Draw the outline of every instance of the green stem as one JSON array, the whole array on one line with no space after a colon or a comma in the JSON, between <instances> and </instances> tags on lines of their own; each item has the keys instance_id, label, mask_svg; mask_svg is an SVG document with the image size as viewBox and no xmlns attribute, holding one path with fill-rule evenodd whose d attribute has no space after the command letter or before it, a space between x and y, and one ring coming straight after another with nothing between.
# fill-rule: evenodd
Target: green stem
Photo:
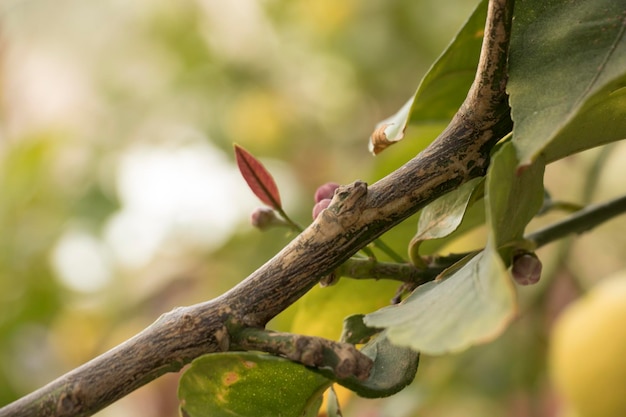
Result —
<instances>
[{"instance_id":1,"label":"green stem","mask_svg":"<svg viewBox=\"0 0 626 417\"><path fill-rule=\"evenodd\" d=\"M367 246L366 246L361 249L361 250L369 259L376 260L376 257L374 252Z\"/></svg>"},{"instance_id":2,"label":"green stem","mask_svg":"<svg viewBox=\"0 0 626 417\"><path fill-rule=\"evenodd\" d=\"M587 175L587 179L583 191L583 202L588 203L593 197L594 192L597 190L597 184L603 169L606 165L606 161L611 155L615 147L615 143L613 143L606 146L602 147L597 157L594 161Z\"/></svg>"},{"instance_id":3,"label":"green stem","mask_svg":"<svg viewBox=\"0 0 626 417\"><path fill-rule=\"evenodd\" d=\"M538 248L546 244L564 237L570 234L580 234L589 230L613 218L626 212L626 196L622 196L613 200L607 202L586 207L573 214L559 222L553 224L534 232L525 238L535 243Z\"/></svg>"},{"instance_id":4,"label":"green stem","mask_svg":"<svg viewBox=\"0 0 626 417\"><path fill-rule=\"evenodd\" d=\"M422 269L416 268L413 264L407 263L381 262L374 259L350 258L336 270L336 275L338 276L356 279L384 279L400 281L400 282L422 284L432 280L449 265L439 265Z\"/></svg>"},{"instance_id":5,"label":"green stem","mask_svg":"<svg viewBox=\"0 0 626 417\"><path fill-rule=\"evenodd\" d=\"M384 253L396 262L401 263L405 263L406 261L390 247L381 240L383 239L378 238L373 241L373 245Z\"/></svg>"},{"instance_id":6,"label":"green stem","mask_svg":"<svg viewBox=\"0 0 626 417\"><path fill-rule=\"evenodd\" d=\"M283 209L279 207L275 209L280 216L286 221L291 228L293 230L299 233L300 233L304 230L303 227L291 219Z\"/></svg>"}]
</instances>

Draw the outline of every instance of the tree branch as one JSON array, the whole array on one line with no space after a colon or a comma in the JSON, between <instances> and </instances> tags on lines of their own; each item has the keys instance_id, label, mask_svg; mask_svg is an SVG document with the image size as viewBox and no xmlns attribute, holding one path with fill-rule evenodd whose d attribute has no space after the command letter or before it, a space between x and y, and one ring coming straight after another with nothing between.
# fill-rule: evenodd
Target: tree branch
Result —
<instances>
[{"instance_id":1,"label":"tree branch","mask_svg":"<svg viewBox=\"0 0 626 417\"><path fill-rule=\"evenodd\" d=\"M513 4L513 0L492 0L490 3L478 71L466 100L445 131L424 151L396 171L370 187L359 181L338 190L329 207L305 230L278 254L234 288L216 299L192 306L178 308L161 316L156 322L134 337L34 392L0 409L0 416L89 416L166 372L177 371L199 355L229 350L229 335L225 325L230 319L251 327L264 327L267 322L297 300L316 284L320 278L332 272L361 248L414 213L433 200L472 178L484 175L489 161L489 153L495 143L512 129L505 90L507 55Z\"/></svg>"},{"instance_id":2,"label":"tree branch","mask_svg":"<svg viewBox=\"0 0 626 417\"><path fill-rule=\"evenodd\" d=\"M353 344L343 343L317 337L273 331L257 328L234 326L229 326L231 333L231 340L235 349L248 351L253 350L265 352L284 357L310 367L328 367L336 378L343 379L350 377L354 377L362 381L367 380L374 361L358 350Z\"/></svg>"}]
</instances>

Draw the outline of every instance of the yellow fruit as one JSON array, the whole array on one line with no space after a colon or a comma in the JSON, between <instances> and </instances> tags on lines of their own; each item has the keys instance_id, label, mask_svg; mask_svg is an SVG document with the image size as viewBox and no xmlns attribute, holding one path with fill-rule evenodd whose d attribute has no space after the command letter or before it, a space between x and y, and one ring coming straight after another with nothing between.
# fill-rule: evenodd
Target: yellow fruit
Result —
<instances>
[{"instance_id":1,"label":"yellow fruit","mask_svg":"<svg viewBox=\"0 0 626 417\"><path fill-rule=\"evenodd\" d=\"M549 364L552 378L557 390L578 417L626 417L626 270L601 282L587 294L567 308L556 321L551 337Z\"/></svg>"}]
</instances>

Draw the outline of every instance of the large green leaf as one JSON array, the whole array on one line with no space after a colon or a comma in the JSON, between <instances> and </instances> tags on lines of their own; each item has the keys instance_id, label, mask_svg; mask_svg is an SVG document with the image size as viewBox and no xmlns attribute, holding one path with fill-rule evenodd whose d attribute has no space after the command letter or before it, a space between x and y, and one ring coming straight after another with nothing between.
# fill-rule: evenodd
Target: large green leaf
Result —
<instances>
[{"instance_id":1,"label":"large green leaf","mask_svg":"<svg viewBox=\"0 0 626 417\"><path fill-rule=\"evenodd\" d=\"M518 0L516 4L510 51L510 76L508 87L514 125L514 141L522 165L528 164L542 154L549 162L576 152L613 141L626 138L626 118L624 114L626 103L626 47L624 11L626 4L623 0L582 0L574 2L562 0Z\"/></svg>"},{"instance_id":2,"label":"large green leaf","mask_svg":"<svg viewBox=\"0 0 626 417\"><path fill-rule=\"evenodd\" d=\"M514 287L506 272L506 268L495 249L488 247L485 251L466 261L464 265L444 273L442 278L418 287L401 305L387 307L366 316L366 325L387 328L387 336L392 343L411 347L426 354L440 354L459 351L476 344L490 340L499 335L516 314Z\"/></svg>"},{"instance_id":3,"label":"large green leaf","mask_svg":"<svg viewBox=\"0 0 626 417\"><path fill-rule=\"evenodd\" d=\"M407 125L411 125L411 139L418 140L424 148L433 140L440 131L431 129L430 125L440 125L442 129L447 125L464 100L474 78L479 58L486 16L487 0L482 0L448 47L432 66L422 80L412 98L394 115L380 122L370 140L370 151L377 153L403 138Z\"/></svg>"},{"instance_id":4,"label":"large green leaf","mask_svg":"<svg viewBox=\"0 0 626 417\"><path fill-rule=\"evenodd\" d=\"M510 255L517 245L523 244L523 233L527 224L541 206L543 198L543 164L537 162L521 172L517 170L518 161L512 143L506 143L493 155L485 183L485 203L487 223L490 231L486 248L476 256L469 256L444 272L437 280L418 287L401 305L384 308L365 317L366 326L386 328L388 338L394 343L432 354L460 351L473 345L490 340L499 335L513 318L516 311L516 297L513 283L507 271Z\"/></svg>"},{"instance_id":5,"label":"large green leaf","mask_svg":"<svg viewBox=\"0 0 626 417\"><path fill-rule=\"evenodd\" d=\"M329 380L311 371L302 365L280 358L265 354L245 352L231 352L203 356L193 361L189 369L185 371L180 381L178 393L182 415L187 417L311 417L316 416L322 401L322 393L332 384Z\"/></svg>"},{"instance_id":6,"label":"large green leaf","mask_svg":"<svg viewBox=\"0 0 626 417\"><path fill-rule=\"evenodd\" d=\"M368 281L345 279L340 279L337 284L329 288L324 288L317 286L304 295L297 303L292 306L294 313L293 322L288 332L311 335L336 340L341 336L344 318L351 315L371 311L389 304L397 290L398 282L388 281Z\"/></svg>"}]
</instances>

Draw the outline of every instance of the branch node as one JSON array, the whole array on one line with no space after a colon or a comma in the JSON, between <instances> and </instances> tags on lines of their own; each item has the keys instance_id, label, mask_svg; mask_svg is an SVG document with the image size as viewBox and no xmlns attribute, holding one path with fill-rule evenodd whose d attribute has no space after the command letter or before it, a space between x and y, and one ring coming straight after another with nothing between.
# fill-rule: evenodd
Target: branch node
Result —
<instances>
[{"instance_id":1,"label":"branch node","mask_svg":"<svg viewBox=\"0 0 626 417\"><path fill-rule=\"evenodd\" d=\"M337 379L342 379L354 377L361 381L367 379L373 366L373 361L351 344L338 342L322 338L288 333L270 331L259 328L244 327L231 322L229 326L232 350L260 351L280 356L310 367L330 369Z\"/></svg>"},{"instance_id":2,"label":"branch node","mask_svg":"<svg viewBox=\"0 0 626 417\"><path fill-rule=\"evenodd\" d=\"M347 229L359 220L359 215L366 205L367 183L359 180L351 184L339 187L336 191L329 207L322 212L321 218L330 223L338 222L342 228Z\"/></svg>"},{"instance_id":3,"label":"branch node","mask_svg":"<svg viewBox=\"0 0 626 417\"><path fill-rule=\"evenodd\" d=\"M215 331L215 338L219 347L220 351L225 352L230 350L230 337L228 329L226 326L222 326L222 327Z\"/></svg>"}]
</instances>

